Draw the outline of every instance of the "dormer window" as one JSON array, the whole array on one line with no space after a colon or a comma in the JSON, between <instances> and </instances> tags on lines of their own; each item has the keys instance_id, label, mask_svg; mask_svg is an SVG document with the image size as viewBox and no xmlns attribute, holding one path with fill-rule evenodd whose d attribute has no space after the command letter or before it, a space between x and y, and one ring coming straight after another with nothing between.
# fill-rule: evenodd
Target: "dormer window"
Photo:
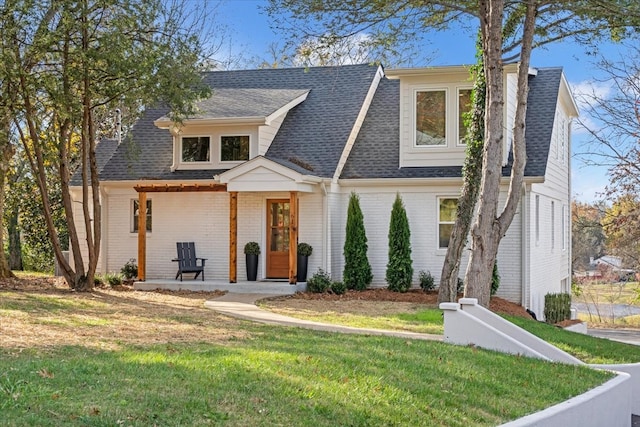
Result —
<instances>
[{"instance_id":1,"label":"dormer window","mask_svg":"<svg viewBox=\"0 0 640 427\"><path fill-rule=\"evenodd\" d=\"M250 140L249 135L234 135L230 136L221 136L220 151L220 158L222 162L233 162L250 160L249 159Z\"/></svg>"},{"instance_id":2,"label":"dormer window","mask_svg":"<svg viewBox=\"0 0 640 427\"><path fill-rule=\"evenodd\" d=\"M186 137L182 137L181 162L191 163L194 162L211 162L211 144L209 136L192 136Z\"/></svg>"},{"instance_id":3,"label":"dormer window","mask_svg":"<svg viewBox=\"0 0 640 427\"><path fill-rule=\"evenodd\" d=\"M462 88L451 85L445 88L415 89L414 94L415 116L415 131L414 144L415 148L426 147L451 147L463 145L466 132L466 127L464 121L464 116L471 108L471 88Z\"/></svg>"},{"instance_id":4,"label":"dormer window","mask_svg":"<svg viewBox=\"0 0 640 427\"><path fill-rule=\"evenodd\" d=\"M416 120L415 146L442 146L446 145L446 104L447 90L421 90L415 92Z\"/></svg>"}]
</instances>

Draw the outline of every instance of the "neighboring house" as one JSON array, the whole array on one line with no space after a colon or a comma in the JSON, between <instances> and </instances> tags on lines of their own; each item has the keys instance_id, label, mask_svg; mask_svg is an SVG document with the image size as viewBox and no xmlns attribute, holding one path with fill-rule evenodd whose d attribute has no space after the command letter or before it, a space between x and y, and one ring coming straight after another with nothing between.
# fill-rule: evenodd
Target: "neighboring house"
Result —
<instances>
[{"instance_id":1,"label":"neighboring house","mask_svg":"<svg viewBox=\"0 0 640 427\"><path fill-rule=\"evenodd\" d=\"M612 268L610 269L618 270L622 269L622 258L615 256L606 255L596 259L592 257L590 258L590 262L589 264L591 268L596 268L600 266L607 268Z\"/></svg>"},{"instance_id":2,"label":"neighboring house","mask_svg":"<svg viewBox=\"0 0 640 427\"><path fill-rule=\"evenodd\" d=\"M587 277L602 278L604 277L610 280L627 281L636 279L636 273L634 269L623 268L623 261L621 257L609 255L605 255L596 259L591 256L589 265L590 269L586 275ZM610 274L602 274L607 272Z\"/></svg>"},{"instance_id":3,"label":"neighboring house","mask_svg":"<svg viewBox=\"0 0 640 427\"><path fill-rule=\"evenodd\" d=\"M468 68L462 66L388 70L369 65L211 72L204 75L213 95L199 104L200 114L175 127L163 109L149 109L120 144L110 140L100 144L103 220L99 271L117 271L131 258L138 259L144 279L175 277L175 242L195 241L199 256L207 258L206 279L235 282L245 280L243 245L256 240L261 246L259 278L285 278L295 282L295 241L310 243L314 249L308 270L312 273L321 268L341 280L347 205L351 191L359 194L368 240L368 255L374 275L373 285L384 285L388 249L387 238L391 209L397 192L402 196L411 227L412 256L416 280L419 270L429 271L439 280L462 180L461 171L465 153L461 115L468 107L471 84ZM522 202L497 255L501 284L498 295L542 313L545 293L570 290L570 129L577 110L561 68L531 69L526 133L528 158ZM508 66L505 75L505 121L503 201L506 195L510 170L510 148L515 106L516 65ZM140 204L146 205L146 230L138 230ZM78 186L73 195L78 202L82 199Z\"/></svg>"}]
</instances>

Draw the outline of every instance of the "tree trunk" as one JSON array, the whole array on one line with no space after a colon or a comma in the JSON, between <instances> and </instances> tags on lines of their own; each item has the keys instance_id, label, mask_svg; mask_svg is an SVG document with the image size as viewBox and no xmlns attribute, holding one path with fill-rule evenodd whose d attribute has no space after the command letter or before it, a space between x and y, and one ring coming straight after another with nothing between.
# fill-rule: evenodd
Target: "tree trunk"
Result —
<instances>
[{"instance_id":1,"label":"tree trunk","mask_svg":"<svg viewBox=\"0 0 640 427\"><path fill-rule=\"evenodd\" d=\"M14 153L13 147L8 140L3 137L1 142L4 146L0 149L2 158L0 165L0 218L3 218L4 206L5 182L10 160ZM15 277L10 268L4 249L4 236L3 227L0 231L0 278Z\"/></svg>"},{"instance_id":2,"label":"tree trunk","mask_svg":"<svg viewBox=\"0 0 640 427\"><path fill-rule=\"evenodd\" d=\"M18 225L19 221L19 210L16 205L8 215L8 220L7 229L9 241L9 268L12 270L23 270L22 250L20 236L20 230Z\"/></svg>"},{"instance_id":3,"label":"tree trunk","mask_svg":"<svg viewBox=\"0 0 640 427\"><path fill-rule=\"evenodd\" d=\"M504 136L503 113L504 105L502 51L502 26L503 0L493 1L480 1L480 10L487 93L485 131L485 145L483 153L483 175L480 190L480 200L477 216L471 232L472 239L471 254L465 278L465 297L477 298L480 305L487 307L489 304L492 274L499 245L512 221L521 198L524 179L524 168L526 163L525 128L526 107L528 87L528 71L535 25L536 5L534 1L527 1L518 78L517 102L513 138L513 162L506 205L499 218L497 217L502 169L502 156Z\"/></svg>"},{"instance_id":4,"label":"tree trunk","mask_svg":"<svg viewBox=\"0 0 640 427\"><path fill-rule=\"evenodd\" d=\"M2 122L2 127L0 130L0 219L4 219L4 206L5 184L7 174L9 169L10 161L14 154L14 148L10 141L9 135L10 123L10 119L7 111L3 107ZM15 277L10 268L4 249L4 227L0 227L0 278Z\"/></svg>"},{"instance_id":5,"label":"tree trunk","mask_svg":"<svg viewBox=\"0 0 640 427\"><path fill-rule=\"evenodd\" d=\"M480 305L487 307L489 303L491 270L497 251L500 238L496 217L502 171L503 117L504 99L503 84L502 43L502 18L504 5L502 0L485 0L479 1L483 51L487 89L485 128L485 143L483 151L483 173L480 188L478 211L471 232L472 241L470 257L465 277L465 297L477 298Z\"/></svg>"},{"instance_id":6,"label":"tree trunk","mask_svg":"<svg viewBox=\"0 0 640 427\"><path fill-rule=\"evenodd\" d=\"M482 151L484 143L484 115L486 86L484 80L484 74L481 47L479 47L478 63L473 71L474 77L474 93L471 119L465 140L467 148L463 170L463 185L461 195L458 200L456 218L450 239L442 271L439 288L438 302L454 302L457 298L457 285L462 253L467 242L475 208L477 201L479 188L482 172L481 168Z\"/></svg>"}]
</instances>

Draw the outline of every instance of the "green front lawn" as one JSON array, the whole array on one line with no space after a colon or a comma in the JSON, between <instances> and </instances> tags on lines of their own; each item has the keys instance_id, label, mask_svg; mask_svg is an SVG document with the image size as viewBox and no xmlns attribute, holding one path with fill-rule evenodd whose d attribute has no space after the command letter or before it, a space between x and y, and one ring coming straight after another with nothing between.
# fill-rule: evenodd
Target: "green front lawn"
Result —
<instances>
[{"instance_id":1,"label":"green front lawn","mask_svg":"<svg viewBox=\"0 0 640 427\"><path fill-rule=\"evenodd\" d=\"M601 364L635 363L640 362L640 347L638 346L605 339L565 330L559 328L545 323L517 317L509 316L504 316L510 321L542 339L554 345L586 363Z\"/></svg>"},{"instance_id":2,"label":"green front lawn","mask_svg":"<svg viewBox=\"0 0 640 427\"><path fill-rule=\"evenodd\" d=\"M191 343L125 347L110 352L75 346L60 347L50 350L0 351L0 410L4 426L72 426L227 425L232 426L265 425L327 426L346 425L360 426L369 425L493 426L545 408L597 386L611 377L610 373L446 344L389 338L322 333L290 328L255 326L247 324L248 338L232 340L226 344Z\"/></svg>"},{"instance_id":3,"label":"green front lawn","mask_svg":"<svg viewBox=\"0 0 640 427\"><path fill-rule=\"evenodd\" d=\"M611 378L610 373L435 342L383 337L323 333L301 329L258 325L223 316L202 307L206 295L170 295L142 292L118 292L106 289L87 294L53 290L0 291L0 423L4 426L167 426L182 425L267 426L290 425L303 426L370 425L493 426L535 412L587 391Z\"/></svg>"}]
</instances>

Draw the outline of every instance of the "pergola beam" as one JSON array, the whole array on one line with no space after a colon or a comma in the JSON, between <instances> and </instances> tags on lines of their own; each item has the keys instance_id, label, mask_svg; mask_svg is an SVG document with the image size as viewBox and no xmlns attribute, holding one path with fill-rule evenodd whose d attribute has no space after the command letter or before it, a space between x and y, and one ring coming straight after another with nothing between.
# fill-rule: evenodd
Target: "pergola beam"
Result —
<instances>
[{"instance_id":1,"label":"pergola beam","mask_svg":"<svg viewBox=\"0 0 640 427\"><path fill-rule=\"evenodd\" d=\"M152 184L150 185L138 185L134 186L135 191L140 192L223 192L228 190L226 184Z\"/></svg>"}]
</instances>

